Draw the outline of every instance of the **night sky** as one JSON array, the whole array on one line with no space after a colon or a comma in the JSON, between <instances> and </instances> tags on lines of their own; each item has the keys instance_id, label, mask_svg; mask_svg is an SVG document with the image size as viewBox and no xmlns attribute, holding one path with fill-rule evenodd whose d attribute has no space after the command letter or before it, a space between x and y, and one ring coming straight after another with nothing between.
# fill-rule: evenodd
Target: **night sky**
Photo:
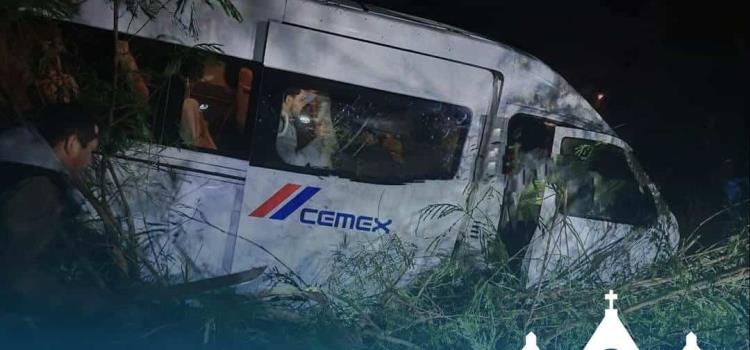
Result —
<instances>
[{"instance_id":1,"label":"night sky","mask_svg":"<svg viewBox=\"0 0 750 350\"><path fill-rule=\"evenodd\" d=\"M618 1L607 0L549 1L514 1L464 0L460 1L370 0L371 4L445 23L471 31L523 50L539 58L559 73L593 104L597 94L603 92L606 96L598 112L634 149L640 161L660 188L684 228L694 226L699 218L709 215L722 206L721 182L729 176L748 176L748 159L749 147L745 106L746 89L744 84L749 60L741 24L747 13L731 3L640 0ZM730 159L734 169L721 165Z\"/></svg>"}]
</instances>

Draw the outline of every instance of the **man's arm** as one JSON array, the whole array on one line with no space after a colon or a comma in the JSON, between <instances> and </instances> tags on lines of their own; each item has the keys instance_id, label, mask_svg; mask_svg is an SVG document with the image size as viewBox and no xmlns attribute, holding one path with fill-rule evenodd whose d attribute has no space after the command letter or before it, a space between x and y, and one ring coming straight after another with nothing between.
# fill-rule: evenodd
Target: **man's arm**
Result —
<instances>
[{"instance_id":1,"label":"man's arm","mask_svg":"<svg viewBox=\"0 0 750 350\"><path fill-rule=\"evenodd\" d=\"M303 165L297 151L297 139L293 124L282 115L280 118L280 123L276 140L276 149L277 153L285 163L298 166Z\"/></svg>"}]
</instances>

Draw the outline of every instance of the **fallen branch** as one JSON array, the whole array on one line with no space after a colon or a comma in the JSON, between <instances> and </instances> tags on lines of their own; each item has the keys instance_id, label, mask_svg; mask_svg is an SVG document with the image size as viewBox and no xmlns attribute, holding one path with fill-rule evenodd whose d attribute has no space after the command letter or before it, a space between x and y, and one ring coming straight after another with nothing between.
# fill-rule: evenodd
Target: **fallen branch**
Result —
<instances>
[{"instance_id":1,"label":"fallen branch","mask_svg":"<svg viewBox=\"0 0 750 350\"><path fill-rule=\"evenodd\" d=\"M160 287L150 288L137 292L137 298L152 299L160 299L179 298L204 292L219 289L226 287L232 286L251 281L259 277L265 271L266 267L262 266L248 270L223 276L199 280L167 287Z\"/></svg>"},{"instance_id":2,"label":"fallen branch","mask_svg":"<svg viewBox=\"0 0 750 350\"><path fill-rule=\"evenodd\" d=\"M688 287L686 291L680 290L676 290L655 298L649 299L631 306L621 312L624 314L634 312L648 306L654 305L681 294L701 291L716 285L724 285L750 278L750 268L745 267L743 268L738 268L719 276L721 277L714 281L701 281Z\"/></svg>"}]
</instances>

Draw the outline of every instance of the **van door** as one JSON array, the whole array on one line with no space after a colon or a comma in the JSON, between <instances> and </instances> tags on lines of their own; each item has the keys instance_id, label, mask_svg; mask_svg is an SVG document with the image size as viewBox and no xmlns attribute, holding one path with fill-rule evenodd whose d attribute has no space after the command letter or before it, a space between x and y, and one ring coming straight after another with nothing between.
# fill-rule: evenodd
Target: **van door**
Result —
<instances>
[{"instance_id":1,"label":"van door","mask_svg":"<svg viewBox=\"0 0 750 350\"><path fill-rule=\"evenodd\" d=\"M254 126L253 145L246 180L238 238L233 261L233 272L264 265L294 276L301 285L320 285L353 252L384 250L413 256L417 266L433 263L452 252L462 215L456 208L464 202L463 190L470 183L475 166L483 124L491 104L494 79L491 71L375 44L278 23L269 26L258 116Z\"/></svg>"},{"instance_id":2,"label":"van door","mask_svg":"<svg viewBox=\"0 0 750 350\"><path fill-rule=\"evenodd\" d=\"M555 126L552 154L554 161L554 171L547 176L538 224L524 258L529 285L546 280L552 280L564 274L590 279L594 281L608 281L619 275L627 275L651 261L662 252L669 251L674 242L673 232L665 232L659 229L657 209L648 183L633 173L634 160L628 146L622 141L613 136L582 130Z\"/></svg>"}]
</instances>

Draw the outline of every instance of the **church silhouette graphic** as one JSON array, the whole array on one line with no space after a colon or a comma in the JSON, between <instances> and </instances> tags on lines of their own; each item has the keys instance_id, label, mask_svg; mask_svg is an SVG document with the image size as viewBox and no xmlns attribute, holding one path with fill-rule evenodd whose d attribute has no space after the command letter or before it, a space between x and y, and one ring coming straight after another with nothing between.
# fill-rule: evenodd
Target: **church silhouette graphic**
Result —
<instances>
[{"instance_id":1,"label":"church silhouette graphic","mask_svg":"<svg viewBox=\"0 0 750 350\"><path fill-rule=\"evenodd\" d=\"M605 295L605 299L609 301L609 308L605 310L604 317L583 349L584 350L638 350L638 348L628 331L619 318L618 314L618 310L614 308L614 302L619 297L611 290ZM520 350L541 350L537 345L537 337L533 332L529 332L525 339L525 346ZM697 341L697 336L691 332L686 335L686 343L682 350L700 350Z\"/></svg>"}]
</instances>

